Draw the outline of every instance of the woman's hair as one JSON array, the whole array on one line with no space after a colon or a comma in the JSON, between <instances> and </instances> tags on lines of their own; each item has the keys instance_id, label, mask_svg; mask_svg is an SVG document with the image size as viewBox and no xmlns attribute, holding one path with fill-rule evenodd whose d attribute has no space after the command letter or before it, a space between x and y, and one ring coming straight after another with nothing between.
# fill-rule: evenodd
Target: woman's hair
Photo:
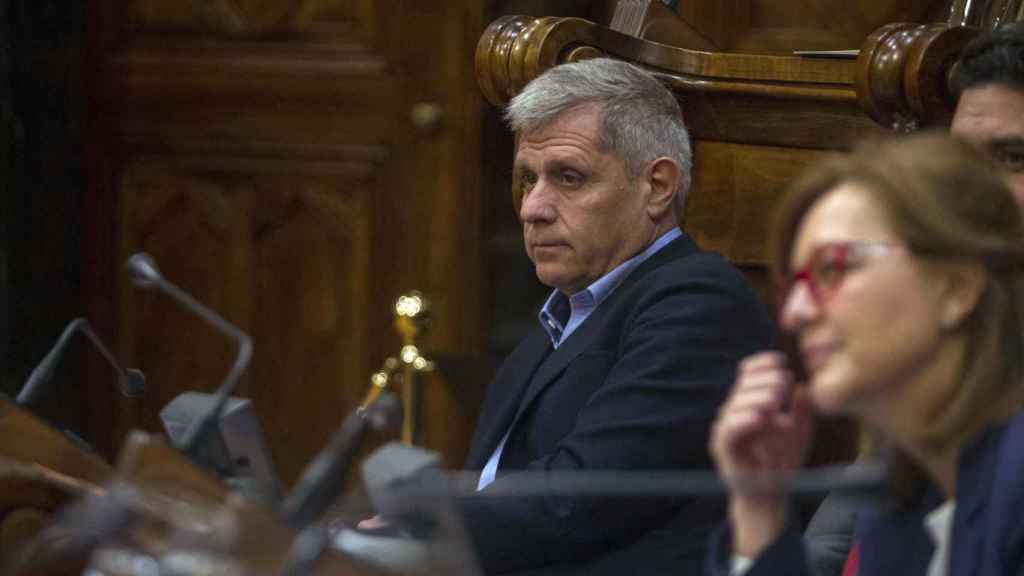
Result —
<instances>
[{"instance_id":1,"label":"woman's hair","mask_svg":"<svg viewBox=\"0 0 1024 576\"><path fill-rule=\"evenodd\" d=\"M1024 225L1021 208L1017 205L997 169L977 151L945 134L924 133L911 136L867 141L848 154L831 157L810 169L790 185L776 220L773 252L777 275L789 275L790 259L799 225L811 206L822 196L843 183L860 185L880 206L888 224L915 256L937 260L968 262L981 265L988 276L978 304L958 329L966 331L967 346L960 387L925 420L931 424L919 436L924 445L937 448L972 437L988 426L1005 420L1024 406Z\"/></svg>"}]
</instances>

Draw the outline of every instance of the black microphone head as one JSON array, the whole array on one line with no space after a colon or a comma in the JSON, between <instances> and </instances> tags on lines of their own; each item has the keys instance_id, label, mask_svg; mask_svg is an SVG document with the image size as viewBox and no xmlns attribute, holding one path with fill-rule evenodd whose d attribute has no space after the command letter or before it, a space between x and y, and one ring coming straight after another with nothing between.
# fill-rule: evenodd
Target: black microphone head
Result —
<instances>
[{"instance_id":1,"label":"black microphone head","mask_svg":"<svg viewBox=\"0 0 1024 576\"><path fill-rule=\"evenodd\" d=\"M408 512L409 503L401 496L402 487L413 486L423 478L424 474L430 471L442 469L442 461L439 453L419 447L411 446L397 442L390 442L375 450L363 461L362 468L363 484L370 501L378 512L384 516L399 517Z\"/></svg>"},{"instance_id":2,"label":"black microphone head","mask_svg":"<svg viewBox=\"0 0 1024 576\"><path fill-rule=\"evenodd\" d=\"M377 431L381 431L396 428L401 424L403 413L401 401L393 394L384 392L373 402L362 411L361 415L368 423L371 429Z\"/></svg>"},{"instance_id":3,"label":"black microphone head","mask_svg":"<svg viewBox=\"0 0 1024 576\"><path fill-rule=\"evenodd\" d=\"M145 389L145 377L141 370L133 368L128 368L124 370L122 382L122 391L125 396L132 398L139 396Z\"/></svg>"},{"instance_id":4,"label":"black microphone head","mask_svg":"<svg viewBox=\"0 0 1024 576\"><path fill-rule=\"evenodd\" d=\"M149 288L158 284L163 280L155 261L150 255L141 252L132 255L127 261L126 266L132 281L137 287Z\"/></svg>"}]
</instances>

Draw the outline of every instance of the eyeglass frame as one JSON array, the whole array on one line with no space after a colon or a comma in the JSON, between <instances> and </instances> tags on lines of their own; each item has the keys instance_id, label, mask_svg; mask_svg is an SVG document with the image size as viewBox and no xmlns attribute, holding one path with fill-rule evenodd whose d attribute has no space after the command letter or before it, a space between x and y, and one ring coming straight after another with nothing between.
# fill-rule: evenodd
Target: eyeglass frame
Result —
<instances>
[{"instance_id":1,"label":"eyeglass frame","mask_svg":"<svg viewBox=\"0 0 1024 576\"><path fill-rule=\"evenodd\" d=\"M873 254L882 254L906 250L906 246L894 242L880 241L839 240L821 243L815 247L804 266L784 276L778 284L781 288L782 302L786 302L798 284L802 282L806 284L812 299L818 305L822 305L828 302L841 286L850 269L850 256ZM838 279L827 288L823 287L812 271L812 267L817 265L818 255L828 250L838 250L837 257L830 263L837 266Z\"/></svg>"}]
</instances>

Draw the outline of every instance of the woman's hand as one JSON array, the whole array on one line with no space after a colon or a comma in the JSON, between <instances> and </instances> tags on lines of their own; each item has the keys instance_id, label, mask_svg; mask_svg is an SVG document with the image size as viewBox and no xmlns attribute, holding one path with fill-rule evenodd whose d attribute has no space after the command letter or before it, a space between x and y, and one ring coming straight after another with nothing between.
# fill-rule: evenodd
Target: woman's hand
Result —
<instances>
[{"instance_id":1,"label":"woman's hand","mask_svg":"<svg viewBox=\"0 0 1024 576\"><path fill-rule=\"evenodd\" d=\"M754 557L776 539L785 526L787 501L781 489L787 473L799 467L802 462L813 428L812 408L807 390L801 386L795 386L785 356L779 352L763 352L748 357L740 364L732 391L720 410L711 430L710 450L719 473L731 486L730 517L733 527L733 552L743 556Z\"/></svg>"}]
</instances>

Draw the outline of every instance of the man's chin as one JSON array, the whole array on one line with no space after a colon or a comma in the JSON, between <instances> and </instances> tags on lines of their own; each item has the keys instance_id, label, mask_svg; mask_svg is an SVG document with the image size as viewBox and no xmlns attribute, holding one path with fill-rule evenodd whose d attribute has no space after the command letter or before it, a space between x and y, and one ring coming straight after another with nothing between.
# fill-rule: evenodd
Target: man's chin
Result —
<instances>
[{"instance_id":1,"label":"man's chin","mask_svg":"<svg viewBox=\"0 0 1024 576\"><path fill-rule=\"evenodd\" d=\"M555 289L567 294L572 294L571 283L564 274L557 274L559 273L544 270L539 266L536 272L538 280L544 285L550 288Z\"/></svg>"}]
</instances>

